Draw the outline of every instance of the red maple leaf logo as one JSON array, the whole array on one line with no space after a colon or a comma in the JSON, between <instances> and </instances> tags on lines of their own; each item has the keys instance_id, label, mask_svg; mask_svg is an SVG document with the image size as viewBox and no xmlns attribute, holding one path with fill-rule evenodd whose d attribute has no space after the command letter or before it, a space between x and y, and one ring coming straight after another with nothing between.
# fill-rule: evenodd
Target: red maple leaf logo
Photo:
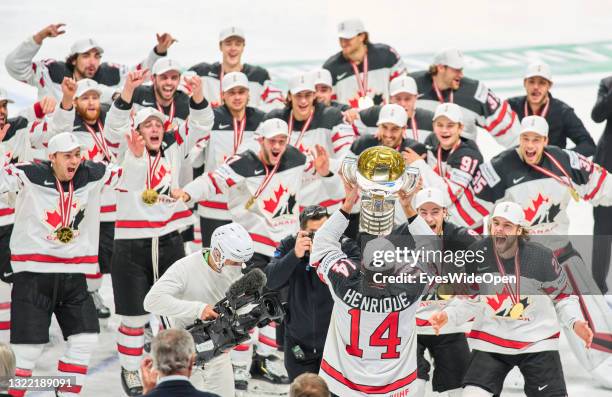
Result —
<instances>
[{"instance_id":1,"label":"red maple leaf logo","mask_svg":"<svg viewBox=\"0 0 612 397\"><path fill-rule=\"evenodd\" d=\"M151 179L151 188L154 188L158 186L168 172L168 170L163 166L165 165L161 165Z\"/></svg>"},{"instance_id":2,"label":"red maple leaf logo","mask_svg":"<svg viewBox=\"0 0 612 397\"><path fill-rule=\"evenodd\" d=\"M282 184L280 184L278 189L274 192L274 197L271 198L267 200L264 200L264 209L270 213L273 214L276 209L279 205L280 199L287 190L288 189L284 188Z\"/></svg>"},{"instance_id":3,"label":"red maple leaf logo","mask_svg":"<svg viewBox=\"0 0 612 397\"><path fill-rule=\"evenodd\" d=\"M506 300L510 298L510 296L506 288L505 285L501 293L496 293L496 297L494 298L487 297L487 304L496 312L500 309Z\"/></svg>"},{"instance_id":4,"label":"red maple leaf logo","mask_svg":"<svg viewBox=\"0 0 612 397\"><path fill-rule=\"evenodd\" d=\"M359 107L358 104L358 100L357 98L353 98L348 101L349 107L357 109Z\"/></svg>"},{"instance_id":5,"label":"red maple leaf logo","mask_svg":"<svg viewBox=\"0 0 612 397\"><path fill-rule=\"evenodd\" d=\"M87 150L87 159L92 160L94 160L96 157L100 152L100 151L97 145L96 146L95 144L91 150Z\"/></svg>"},{"instance_id":6,"label":"red maple leaf logo","mask_svg":"<svg viewBox=\"0 0 612 397\"><path fill-rule=\"evenodd\" d=\"M46 212L46 217L45 222L50 225L53 229L56 229L61 222L61 217L58 211L56 210L55 210L51 212L49 211Z\"/></svg>"},{"instance_id":7,"label":"red maple leaf logo","mask_svg":"<svg viewBox=\"0 0 612 397\"><path fill-rule=\"evenodd\" d=\"M534 218L538 212L539 208L541 207L543 203L548 202L548 198L543 197L540 193L536 199L537 200L532 200L532 206L524 210L525 217L527 221L531 223Z\"/></svg>"},{"instance_id":8,"label":"red maple leaf logo","mask_svg":"<svg viewBox=\"0 0 612 397\"><path fill-rule=\"evenodd\" d=\"M307 149L307 148L303 146L302 142L300 142L299 147L296 148L302 153L306 153Z\"/></svg>"}]
</instances>

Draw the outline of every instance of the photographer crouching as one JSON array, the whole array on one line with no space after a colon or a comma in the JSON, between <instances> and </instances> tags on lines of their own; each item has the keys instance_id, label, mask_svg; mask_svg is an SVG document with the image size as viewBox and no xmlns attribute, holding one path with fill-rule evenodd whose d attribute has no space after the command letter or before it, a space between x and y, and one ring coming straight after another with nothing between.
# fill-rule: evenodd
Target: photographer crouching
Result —
<instances>
[{"instance_id":1,"label":"photographer crouching","mask_svg":"<svg viewBox=\"0 0 612 397\"><path fill-rule=\"evenodd\" d=\"M220 315L214 309L215 303L225 298L229 287L242 276L242 264L253 256L253 243L247 231L235 222L216 228L211 237L211 246L187 256L174 263L152 287L144 300L144 308L155 315L168 317L170 324L165 324L175 328L185 328L193 324L195 320L215 320ZM215 393L223 397L234 397L235 392L232 366L229 352L224 352L206 363L206 372L196 366L191 376L191 381L197 389Z\"/></svg>"},{"instance_id":2,"label":"photographer crouching","mask_svg":"<svg viewBox=\"0 0 612 397\"><path fill-rule=\"evenodd\" d=\"M305 372L319 373L320 365L327 332L334 303L328 288L318 277L316 271L309 266L309 257L314 235L329 217L327 209L319 205L307 206L300 215L300 231L295 235L289 235L281 241L270 263L264 268L267 278L267 287L272 290L280 290L288 286L288 312L286 319L284 362L290 381ZM360 251L356 242L344 236L340 240L343 252L351 259L360 260Z\"/></svg>"}]
</instances>

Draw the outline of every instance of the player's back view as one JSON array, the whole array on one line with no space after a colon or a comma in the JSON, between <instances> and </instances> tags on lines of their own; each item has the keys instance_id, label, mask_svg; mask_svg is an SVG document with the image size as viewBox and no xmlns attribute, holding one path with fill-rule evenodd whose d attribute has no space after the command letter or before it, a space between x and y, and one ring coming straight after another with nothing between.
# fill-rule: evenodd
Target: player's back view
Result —
<instances>
[{"instance_id":1,"label":"player's back view","mask_svg":"<svg viewBox=\"0 0 612 397\"><path fill-rule=\"evenodd\" d=\"M417 282L419 269L408 266L407 274L414 269L415 283L384 284L380 278L384 275L398 274L396 264L384 262L379 275L372 281L373 273L361 264L348 260L341 250L338 242L348 223L350 201L348 193L347 198L341 210L335 212L317 232L314 239L311 263L315 266L320 277L330 288L335 304L326 341L320 373L327 383L331 392L339 396L411 396L416 391L411 385L417 376L415 314L424 287ZM378 238L368 242L362 257L371 259L361 262L370 265L377 256L374 251L384 252L395 248L389 240ZM410 225L412 233L426 234L428 229L421 229L426 223L417 216Z\"/></svg>"}]
</instances>

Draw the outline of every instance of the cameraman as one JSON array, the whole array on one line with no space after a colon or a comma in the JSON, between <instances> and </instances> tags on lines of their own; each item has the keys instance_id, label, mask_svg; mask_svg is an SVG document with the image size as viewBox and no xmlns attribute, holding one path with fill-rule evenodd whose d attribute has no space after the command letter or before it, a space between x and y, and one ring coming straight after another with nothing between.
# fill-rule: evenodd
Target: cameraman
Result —
<instances>
[{"instance_id":1,"label":"cameraman","mask_svg":"<svg viewBox=\"0 0 612 397\"><path fill-rule=\"evenodd\" d=\"M153 286L145 298L144 303L145 310L159 316L169 317L170 326L177 328L185 328L197 319L212 320L218 317L218 313L213 310L215 303L223 299L230 285L241 277L242 264L250 259L254 252L253 243L247 231L240 224L231 223L218 227L212 234L210 247L187 256L174 263ZM191 376L191 381L196 388L218 394L222 397L234 397L235 392L232 366L229 353L224 353L208 362L205 371L196 367Z\"/></svg>"},{"instance_id":2,"label":"cameraman","mask_svg":"<svg viewBox=\"0 0 612 397\"><path fill-rule=\"evenodd\" d=\"M301 374L307 372L318 373L333 306L333 302L328 288L321 282L314 269L309 266L309 256L314 235L327 219L329 215L326 208L318 205L307 206L300 215L300 231L295 235L289 235L281 241L271 261L264 270L267 277L267 287L273 290L279 290L288 286L288 309L285 339L284 363L291 381ZM355 241L343 236L340 241L344 251L350 259L360 260L360 250Z\"/></svg>"}]
</instances>

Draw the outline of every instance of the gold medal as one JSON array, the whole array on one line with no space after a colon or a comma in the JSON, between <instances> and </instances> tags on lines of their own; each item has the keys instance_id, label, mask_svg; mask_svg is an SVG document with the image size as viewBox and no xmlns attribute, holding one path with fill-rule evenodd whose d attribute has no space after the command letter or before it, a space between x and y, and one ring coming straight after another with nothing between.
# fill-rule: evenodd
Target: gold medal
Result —
<instances>
[{"instance_id":1,"label":"gold medal","mask_svg":"<svg viewBox=\"0 0 612 397\"><path fill-rule=\"evenodd\" d=\"M256 200L255 196L251 196L245 205L245 209L250 209L255 202Z\"/></svg>"},{"instance_id":2,"label":"gold medal","mask_svg":"<svg viewBox=\"0 0 612 397\"><path fill-rule=\"evenodd\" d=\"M358 108L361 110L367 109L373 106L374 106L374 102L372 98L368 96L363 96L358 99Z\"/></svg>"},{"instance_id":3,"label":"gold medal","mask_svg":"<svg viewBox=\"0 0 612 397\"><path fill-rule=\"evenodd\" d=\"M61 242L65 244L70 242L74 238L74 234L73 230L69 227L63 226L56 230L55 234L56 234L57 239Z\"/></svg>"},{"instance_id":4,"label":"gold medal","mask_svg":"<svg viewBox=\"0 0 612 397\"><path fill-rule=\"evenodd\" d=\"M144 190L141 196L143 202L148 205L152 205L156 203L158 199L159 194L156 190L152 189L147 189L145 190Z\"/></svg>"},{"instance_id":5,"label":"gold medal","mask_svg":"<svg viewBox=\"0 0 612 397\"><path fill-rule=\"evenodd\" d=\"M448 300L453 297L453 286L449 284L442 284L438 286L437 291L437 295L439 299L444 300Z\"/></svg>"},{"instance_id":6,"label":"gold medal","mask_svg":"<svg viewBox=\"0 0 612 397\"><path fill-rule=\"evenodd\" d=\"M519 319L521 318L524 311L524 306L522 303L518 302L512 308L510 312L510 317L515 320Z\"/></svg>"},{"instance_id":7,"label":"gold medal","mask_svg":"<svg viewBox=\"0 0 612 397\"><path fill-rule=\"evenodd\" d=\"M570 194L573 199L577 202L581 201L580 200L580 196L576 189L572 187L573 188L569 188Z\"/></svg>"}]
</instances>

